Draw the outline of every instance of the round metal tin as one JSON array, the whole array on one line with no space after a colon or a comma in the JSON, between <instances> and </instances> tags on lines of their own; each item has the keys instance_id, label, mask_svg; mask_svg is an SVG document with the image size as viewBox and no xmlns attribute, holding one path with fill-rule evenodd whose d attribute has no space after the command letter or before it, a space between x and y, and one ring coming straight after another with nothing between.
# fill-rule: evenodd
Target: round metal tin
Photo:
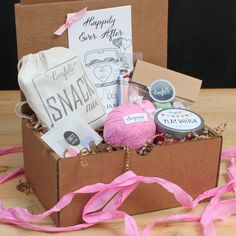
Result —
<instances>
[{"instance_id":1,"label":"round metal tin","mask_svg":"<svg viewBox=\"0 0 236 236\"><path fill-rule=\"evenodd\" d=\"M181 139L186 137L186 135L192 131L198 133L196 134L200 134L203 132L204 128L204 121L202 117L196 113L189 110L177 108L167 108L169 109L164 109L157 112L154 117L157 127L158 134L159 133L165 133L171 135L176 138Z\"/></svg>"},{"instance_id":2,"label":"round metal tin","mask_svg":"<svg viewBox=\"0 0 236 236\"><path fill-rule=\"evenodd\" d=\"M151 97L154 101L156 101L160 103L167 103L171 101L175 98L175 93L176 95L175 89L172 83L171 83L167 80L159 79L161 80L156 80L148 87L149 91L149 93Z\"/></svg>"}]
</instances>

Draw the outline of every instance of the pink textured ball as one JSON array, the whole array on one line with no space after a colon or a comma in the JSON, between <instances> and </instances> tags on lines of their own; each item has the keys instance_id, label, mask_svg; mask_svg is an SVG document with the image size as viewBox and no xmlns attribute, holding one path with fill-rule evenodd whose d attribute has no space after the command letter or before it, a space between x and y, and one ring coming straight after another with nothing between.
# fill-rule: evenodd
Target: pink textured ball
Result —
<instances>
[{"instance_id":1,"label":"pink textured ball","mask_svg":"<svg viewBox=\"0 0 236 236\"><path fill-rule=\"evenodd\" d=\"M154 121L149 114L145 109L136 104L132 104L128 103L129 104L124 104L114 109L109 113L106 121L104 127L104 132L103 134L105 141L115 145L124 145L137 150L142 147L145 143L155 135L156 130L156 126Z\"/></svg>"},{"instance_id":2,"label":"pink textured ball","mask_svg":"<svg viewBox=\"0 0 236 236\"><path fill-rule=\"evenodd\" d=\"M152 102L151 102L148 100L143 100L142 103L142 107L150 114L152 114L156 112L156 109Z\"/></svg>"}]
</instances>

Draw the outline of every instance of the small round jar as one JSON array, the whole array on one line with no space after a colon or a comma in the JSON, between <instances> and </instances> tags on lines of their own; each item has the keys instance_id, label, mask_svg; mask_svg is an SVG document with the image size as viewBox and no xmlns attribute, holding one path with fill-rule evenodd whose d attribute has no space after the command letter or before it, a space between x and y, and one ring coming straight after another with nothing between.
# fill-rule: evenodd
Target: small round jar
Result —
<instances>
[{"instance_id":1,"label":"small round jar","mask_svg":"<svg viewBox=\"0 0 236 236\"><path fill-rule=\"evenodd\" d=\"M196 113L189 110L177 108L171 108L167 109L164 109L157 112L154 117L157 127L157 132L160 133L165 133L179 139L182 139L186 137L188 133L193 132L191 131L198 133L196 134L200 134L203 132L204 128L204 121L202 117Z\"/></svg>"}]
</instances>

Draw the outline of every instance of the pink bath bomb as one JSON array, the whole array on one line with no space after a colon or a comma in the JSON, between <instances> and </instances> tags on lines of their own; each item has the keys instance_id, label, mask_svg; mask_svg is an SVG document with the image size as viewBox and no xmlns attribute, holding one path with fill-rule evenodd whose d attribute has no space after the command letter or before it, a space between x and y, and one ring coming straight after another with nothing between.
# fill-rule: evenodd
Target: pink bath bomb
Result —
<instances>
[{"instance_id":1,"label":"pink bath bomb","mask_svg":"<svg viewBox=\"0 0 236 236\"><path fill-rule=\"evenodd\" d=\"M142 103L142 107L150 114L154 113L156 110L155 105L154 107L153 103L148 100L143 100Z\"/></svg>"},{"instance_id":2,"label":"pink bath bomb","mask_svg":"<svg viewBox=\"0 0 236 236\"><path fill-rule=\"evenodd\" d=\"M128 103L129 104L124 104L114 109L109 113L106 121L104 127L104 131L103 135L105 141L115 145L124 145L137 150L142 147L145 143L155 135L156 130L156 126L154 121L149 114L145 109L136 104L132 104Z\"/></svg>"}]
</instances>

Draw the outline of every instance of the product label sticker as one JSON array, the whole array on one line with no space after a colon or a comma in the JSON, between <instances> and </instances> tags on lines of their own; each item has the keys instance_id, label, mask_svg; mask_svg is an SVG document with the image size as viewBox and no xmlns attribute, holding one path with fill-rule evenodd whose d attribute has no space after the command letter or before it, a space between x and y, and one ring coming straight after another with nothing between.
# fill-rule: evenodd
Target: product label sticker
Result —
<instances>
[{"instance_id":1,"label":"product label sticker","mask_svg":"<svg viewBox=\"0 0 236 236\"><path fill-rule=\"evenodd\" d=\"M114 107L118 106L118 96L117 91L118 83L117 79L119 74L119 68L125 65L133 66L132 45L132 33L131 10L131 6L124 6L120 7L110 8L87 11L86 15L80 20L75 22L68 30L68 36L69 48L77 53L87 72L90 76L95 84L103 104L107 112L111 111ZM74 13L69 13L67 17L72 17Z\"/></svg>"},{"instance_id":2,"label":"product label sticker","mask_svg":"<svg viewBox=\"0 0 236 236\"><path fill-rule=\"evenodd\" d=\"M144 122L148 121L148 118L146 113L133 113L135 114L131 114L123 117L125 124L129 124L133 123Z\"/></svg>"},{"instance_id":3,"label":"product label sticker","mask_svg":"<svg viewBox=\"0 0 236 236\"><path fill-rule=\"evenodd\" d=\"M180 130L186 131L190 130L190 131L195 129L202 125L202 121L200 117L196 114L192 112L187 110L175 109L167 109L159 112L156 119L158 123L159 123L169 128L171 128L176 130Z\"/></svg>"},{"instance_id":4,"label":"product label sticker","mask_svg":"<svg viewBox=\"0 0 236 236\"><path fill-rule=\"evenodd\" d=\"M169 81L165 80L156 80L150 85L149 89L149 93L153 100L162 103L164 103L172 101L175 97L175 89L173 85Z\"/></svg>"},{"instance_id":5,"label":"product label sticker","mask_svg":"<svg viewBox=\"0 0 236 236\"><path fill-rule=\"evenodd\" d=\"M80 144L80 140L77 134L72 131L66 131L63 136L64 136L64 137L67 142L68 143L73 146L76 146Z\"/></svg>"},{"instance_id":6,"label":"product label sticker","mask_svg":"<svg viewBox=\"0 0 236 236\"><path fill-rule=\"evenodd\" d=\"M63 120L56 125L45 134L41 137L59 156L63 158L66 149L72 146L79 152L84 148L88 148L93 141L97 145L103 140L86 122L81 116L78 112L72 114L68 117Z\"/></svg>"}]
</instances>

